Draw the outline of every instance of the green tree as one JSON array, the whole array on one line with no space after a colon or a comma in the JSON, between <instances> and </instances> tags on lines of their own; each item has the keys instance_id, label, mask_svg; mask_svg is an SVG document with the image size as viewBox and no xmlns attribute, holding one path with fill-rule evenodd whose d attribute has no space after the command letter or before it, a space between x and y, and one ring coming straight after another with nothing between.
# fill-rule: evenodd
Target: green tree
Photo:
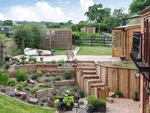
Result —
<instances>
[{"instance_id":1,"label":"green tree","mask_svg":"<svg viewBox=\"0 0 150 113\"><path fill-rule=\"evenodd\" d=\"M139 12L143 10L150 5L150 0L133 0L131 4L129 6L129 10L130 14L138 13Z\"/></svg>"},{"instance_id":2,"label":"green tree","mask_svg":"<svg viewBox=\"0 0 150 113\"><path fill-rule=\"evenodd\" d=\"M3 26L12 26L13 24L12 20L5 20L3 24Z\"/></svg>"},{"instance_id":3,"label":"green tree","mask_svg":"<svg viewBox=\"0 0 150 113\"><path fill-rule=\"evenodd\" d=\"M86 11L84 15L86 15L90 21L95 21L97 23L101 23L104 19L104 17L109 16L110 16L110 10L112 9L108 8L103 8L103 5L101 4L94 4L93 6L89 6L89 8L87 12Z\"/></svg>"}]
</instances>

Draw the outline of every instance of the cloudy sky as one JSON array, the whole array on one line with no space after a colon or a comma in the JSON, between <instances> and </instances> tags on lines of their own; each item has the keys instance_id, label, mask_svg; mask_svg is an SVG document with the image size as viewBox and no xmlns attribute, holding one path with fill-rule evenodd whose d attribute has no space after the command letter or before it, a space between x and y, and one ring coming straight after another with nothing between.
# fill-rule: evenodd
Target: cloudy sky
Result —
<instances>
[{"instance_id":1,"label":"cloudy sky","mask_svg":"<svg viewBox=\"0 0 150 113\"><path fill-rule=\"evenodd\" d=\"M127 14L130 3L131 5L132 0L90 0L1 0L0 5L0 20L10 19L13 20L17 20L24 21L22 20L33 21L41 21L60 22L66 22L69 20L73 20L73 23L77 23L82 20L86 20L87 18L84 14L88 9L89 6L91 6L96 3L96 4L100 3L104 5L103 6L104 8L108 7L112 9L112 11L116 8L124 7L126 9L125 11Z\"/></svg>"}]
</instances>

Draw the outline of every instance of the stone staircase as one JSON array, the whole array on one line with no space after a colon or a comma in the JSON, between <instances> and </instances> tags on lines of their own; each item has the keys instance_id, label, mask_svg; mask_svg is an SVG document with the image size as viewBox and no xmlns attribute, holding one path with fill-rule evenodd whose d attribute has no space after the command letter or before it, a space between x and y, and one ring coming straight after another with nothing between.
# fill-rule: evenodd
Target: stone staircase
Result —
<instances>
[{"instance_id":1,"label":"stone staircase","mask_svg":"<svg viewBox=\"0 0 150 113\"><path fill-rule=\"evenodd\" d=\"M103 88L104 90L105 85L104 81L101 80L99 75L97 75L97 73L96 66L94 61L77 61L76 66L76 75L77 81L82 90L84 91L86 96L93 94L93 91L98 88ZM106 95L109 96L109 94Z\"/></svg>"}]
</instances>

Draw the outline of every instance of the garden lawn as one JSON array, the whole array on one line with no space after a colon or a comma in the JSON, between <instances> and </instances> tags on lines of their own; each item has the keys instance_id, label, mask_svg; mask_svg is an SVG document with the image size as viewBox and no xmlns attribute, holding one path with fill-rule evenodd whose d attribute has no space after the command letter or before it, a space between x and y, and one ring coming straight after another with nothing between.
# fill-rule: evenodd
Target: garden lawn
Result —
<instances>
[{"instance_id":1,"label":"garden lawn","mask_svg":"<svg viewBox=\"0 0 150 113\"><path fill-rule=\"evenodd\" d=\"M98 46L92 46L94 47L88 46L80 46L80 50L78 51L77 55L112 55L112 47L108 47Z\"/></svg>"},{"instance_id":2,"label":"garden lawn","mask_svg":"<svg viewBox=\"0 0 150 113\"><path fill-rule=\"evenodd\" d=\"M4 36L7 34L0 33L0 38L1 36L2 40L12 40L14 38L9 38Z\"/></svg>"},{"instance_id":3,"label":"garden lawn","mask_svg":"<svg viewBox=\"0 0 150 113\"><path fill-rule=\"evenodd\" d=\"M56 51L55 55L66 55L66 51L68 50L59 50L55 49Z\"/></svg>"},{"instance_id":4,"label":"garden lawn","mask_svg":"<svg viewBox=\"0 0 150 113\"><path fill-rule=\"evenodd\" d=\"M0 113L55 113L56 109L47 109L41 108L34 106L30 106L20 102L16 100L13 100L13 98L5 96L6 95L1 95L0 93Z\"/></svg>"}]
</instances>

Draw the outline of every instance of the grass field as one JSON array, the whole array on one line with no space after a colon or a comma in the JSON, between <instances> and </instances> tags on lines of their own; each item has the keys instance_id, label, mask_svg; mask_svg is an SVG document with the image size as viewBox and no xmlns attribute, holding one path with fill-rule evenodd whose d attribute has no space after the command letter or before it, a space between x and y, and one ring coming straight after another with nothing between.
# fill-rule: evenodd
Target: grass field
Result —
<instances>
[{"instance_id":1,"label":"grass field","mask_svg":"<svg viewBox=\"0 0 150 113\"><path fill-rule=\"evenodd\" d=\"M5 96L0 94L0 113L55 113L56 109L47 109L41 108L34 106L30 106L20 102L16 100L14 100L10 97Z\"/></svg>"},{"instance_id":2,"label":"grass field","mask_svg":"<svg viewBox=\"0 0 150 113\"><path fill-rule=\"evenodd\" d=\"M4 36L7 34L1 33L0 34L1 40L10 40L14 38L9 38Z\"/></svg>"}]
</instances>

